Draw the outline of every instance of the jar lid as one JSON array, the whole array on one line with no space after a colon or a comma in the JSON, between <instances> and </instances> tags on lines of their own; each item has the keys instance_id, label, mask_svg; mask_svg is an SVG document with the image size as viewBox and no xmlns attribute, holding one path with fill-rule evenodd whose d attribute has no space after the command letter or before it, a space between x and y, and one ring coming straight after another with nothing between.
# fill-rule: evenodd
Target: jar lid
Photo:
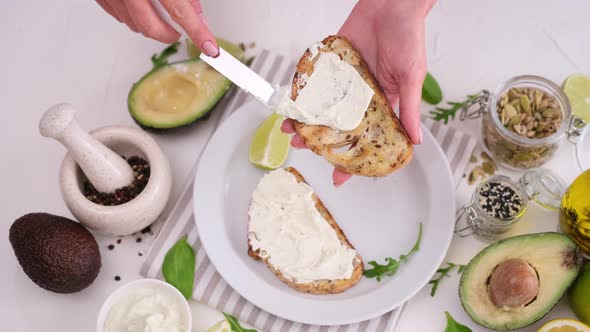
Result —
<instances>
[{"instance_id":1,"label":"jar lid","mask_svg":"<svg viewBox=\"0 0 590 332\"><path fill-rule=\"evenodd\" d=\"M519 181L529 198L535 201L542 206L549 209L555 210L560 209L561 199L566 190L567 187L564 181L554 172L547 169L539 168L527 171L526 171Z\"/></svg>"},{"instance_id":2,"label":"jar lid","mask_svg":"<svg viewBox=\"0 0 590 332\"><path fill-rule=\"evenodd\" d=\"M590 169L590 125L586 125L582 131L578 141L576 144L576 155L579 167L582 172L586 170Z\"/></svg>"}]
</instances>

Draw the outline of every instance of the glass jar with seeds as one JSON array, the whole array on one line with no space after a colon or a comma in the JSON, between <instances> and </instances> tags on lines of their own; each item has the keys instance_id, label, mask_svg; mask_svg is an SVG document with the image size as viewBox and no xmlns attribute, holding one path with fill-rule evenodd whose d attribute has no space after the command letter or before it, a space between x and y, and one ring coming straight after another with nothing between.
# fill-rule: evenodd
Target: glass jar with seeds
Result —
<instances>
[{"instance_id":1,"label":"glass jar with seeds","mask_svg":"<svg viewBox=\"0 0 590 332\"><path fill-rule=\"evenodd\" d=\"M563 138L567 136L571 138L579 135L584 124L582 120L575 118L572 114L569 102L561 88L554 83L542 77L529 75L515 77L503 83L492 93L485 91L482 95L464 108L461 118L473 118L482 116L482 131L484 144L494 159L506 166L519 169L529 169L541 166L553 156ZM473 109L475 103L479 104L479 108Z\"/></svg>"},{"instance_id":2,"label":"glass jar with seeds","mask_svg":"<svg viewBox=\"0 0 590 332\"><path fill-rule=\"evenodd\" d=\"M515 181L505 175L496 175L481 181L476 187L471 202L457 211L456 227L455 232L461 237L469 236L474 234L481 239L487 242L492 242L507 236L509 232L525 213L529 202L533 200L543 207L548 209L555 210L559 209L562 196L567 186L558 175L551 171L544 169L533 169L525 172L519 180Z\"/></svg>"}]
</instances>

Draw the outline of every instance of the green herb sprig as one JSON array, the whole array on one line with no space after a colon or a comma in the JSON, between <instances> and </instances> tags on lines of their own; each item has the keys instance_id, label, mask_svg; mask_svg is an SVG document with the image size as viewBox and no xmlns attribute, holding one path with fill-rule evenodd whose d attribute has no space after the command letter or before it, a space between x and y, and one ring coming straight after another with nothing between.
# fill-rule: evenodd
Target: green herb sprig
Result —
<instances>
[{"instance_id":1,"label":"green herb sprig","mask_svg":"<svg viewBox=\"0 0 590 332\"><path fill-rule=\"evenodd\" d=\"M447 262L447 267L442 268L442 267L437 270L436 273L439 273L439 276L429 281L429 284L432 284L431 293L429 294L433 297L435 294L441 281L454 269L457 268L457 274L458 274L462 273L466 266L466 265L451 263L453 262Z\"/></svg>"},{"instance_id":2,"label":"green herb sprig","mask_svg":"<svg viewBox=\"0 0 590 332\"><path fill-rule=\"evenodd\" d=\"M469 328L461 324L454 320L452 316L450 315L448 311L444 311L447 319L447 324L445 329L444 332L471 332L473 331Z\"/></svg>"},{"instance_id":3,"label":"green herb sprig","mask_svg":"<svg viewBox=\"0 0 590 332\"><path fill-rule=\"evenodd\" d=\"M194 252L192 248L186 240L188 236L184 236L168 251L164 259L162 267L162 271L165 281L177 288L188 300L192 297L195 271L195 265L196 261Z\"/></svg>"},{"instance_id":4,"label":"green herb sprig","mask_svg":"<svg viewBox=\"0 0 590 332\"><path fill-rule=\"evenodd\" d=\"M364 271L363 275L368 278L376 278L377 281L380 282L383 276L393 276L397 271L402 262L406 261L412 254L419 250L422 234L422 223L420 223L418 237L412 249L406 254L400 256L398 260L394 260L393 258L389 257L385 258L386 264L382 265L373 260L367 263L373 267Z\"/></svg>"},{"instance_id":5,"label":"green herb sprig","mask_svg":"<svg viewBox=\"0 0 590 332\"><path fill-rule=\"evenodd\" d=\"M457 112L462 109L465 105L473 100L480 95L479 93L477 94L473 94L467 96L466 100L459 102L455 102L451 101L447 102L448 107L435 107L435 109L430 112L432 119L436 121L444 121L445 124L447 124L449 120L453 120Z\"/></svg>"},{"instance_id":6,"label":"green herb sprig","mask_svg":"<svg viewBox=\"0 0 590 332\"><path fill-rule=\"evenodd\" d=\"M166 65L168 64L168 58L173 55L177 53L178 51L179 42L170 45L163 50L160 54L156 54L152 55L151 59L153 66L153 70Z\"/></svg>"},{"instance_id":7,"label":"green herb sprig","mask_svg":"<svg viewBox=\"0 0 590 332\"><path fill-rule=\"evenodd\" d=\"M231 329L232 332L257 332L256 330L252 329L247 329L241 326L239 322L236 317L233 316L226 313L223 313L227 321L230 325Z\"/></svg>"}]
</instances>

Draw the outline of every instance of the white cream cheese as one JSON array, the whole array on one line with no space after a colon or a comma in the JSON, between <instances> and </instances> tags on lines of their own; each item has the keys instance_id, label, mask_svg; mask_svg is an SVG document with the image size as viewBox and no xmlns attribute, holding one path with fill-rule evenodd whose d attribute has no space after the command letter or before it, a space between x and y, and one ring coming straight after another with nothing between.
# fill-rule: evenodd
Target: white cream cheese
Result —
<instances>
[{"instance_id":1,"label":"white cream cheese","mask_svg":"<svg viewBox=\"0 0 590 332\"><path fill-rule=\"evenodd\" d=\"M309 50L311 54L309 58L311 60L315 59L315 58L319 53L320 50L323 46L324 45L320 42L319 42L312 44L309 48Z\"/></svg>"},{"instance_id":2,"label":"white cream cheese","mask_svg":"<svg viewBox=\"0 0 590 332\"><path fill-rule=\"evenodd\" d=\"M261 179L253 193L249 213L249 239L253 250L260 250L260 256L268 259L270 263L288 278L298 283L305 283L317 280L328 279L346 279L351 277L354 269L354 262L356 258L356 251L342 244L333 228L329 225L316 208L312 198L313 192L312 188L304 183L297 181L294 175L283 169L278 169L268 173Z\"/></svg>"},{"instance_id":3,"label":"white cream cheese","mask_svg":"<svg viewBox=\"0 0 590 332\"><path fill-rule=\"evenodd\" d=\"M104 328L104 332L183 332L188 330L185 325L186 319L184 311L177 299L170 294L156 287L148 287L134 289L120 299L113 305L108 314L105 321Z\"/></svg>"},{"instance_id":4,"label":"white cream cheese","mask_svg":"<svg viewBox=\"0 0 590 332\"><path fill-rule=\"evenodd\" d=\"M373 97L374 92L361 76L355 68L346 62L341 60L338 55L330 52L319 52L314 45L310 50L313 57L320 55L314 65L314 71L306 81L305 86L301 89L294 103L286 94L275 108L275 112L282 115L310 125L324 125L335 129L347 131L355 129L360 124L367 109Z\"/></svg>"}]
</instances>

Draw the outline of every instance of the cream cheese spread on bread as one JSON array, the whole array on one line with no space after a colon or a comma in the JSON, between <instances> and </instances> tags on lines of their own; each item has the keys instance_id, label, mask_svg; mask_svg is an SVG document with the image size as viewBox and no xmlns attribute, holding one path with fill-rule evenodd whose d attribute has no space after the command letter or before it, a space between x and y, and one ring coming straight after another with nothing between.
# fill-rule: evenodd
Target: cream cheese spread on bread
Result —
<instances>
[{"instance_id":1,"label":"cream cheese spread on bread","mask_svg":"<svg viewBox=\"0 0 590 332\"><path fill-rule=\"evenodd\" d=\"M281 100L275 108L275 112L282 115L309 125L324 125L338 130L347 131L352 130L359 126L374 94L373 90L365 81L356 69L348 63L341 60L339 56L330 52L319 52L312 46L312 58L319 56L315 62L313 72L306 80L305 86L299 91L297 99L293 102L287 95Z\"/></svg>"},{"instance_id":2,"label":"cream cheese spread on bread","mask_svg":"<svg viewBox=\"0 0 590 332\"><path fill-rule=\"evenodd\" d=\"M331 280L351 278L354 268L354 263L357 258L356 250L347 247L339 239L336 232L322 216L316 207L312 197L314 193L312 188L303 182L298 182L294 175L283 169L278 169L268 173L261 179L253 193L249 210L249 225L248 235L251 247L254 251L258 250L261 258L266 259L285 276L297 283L304 283L326 279Z\"/></svg>"}]
</instances>

